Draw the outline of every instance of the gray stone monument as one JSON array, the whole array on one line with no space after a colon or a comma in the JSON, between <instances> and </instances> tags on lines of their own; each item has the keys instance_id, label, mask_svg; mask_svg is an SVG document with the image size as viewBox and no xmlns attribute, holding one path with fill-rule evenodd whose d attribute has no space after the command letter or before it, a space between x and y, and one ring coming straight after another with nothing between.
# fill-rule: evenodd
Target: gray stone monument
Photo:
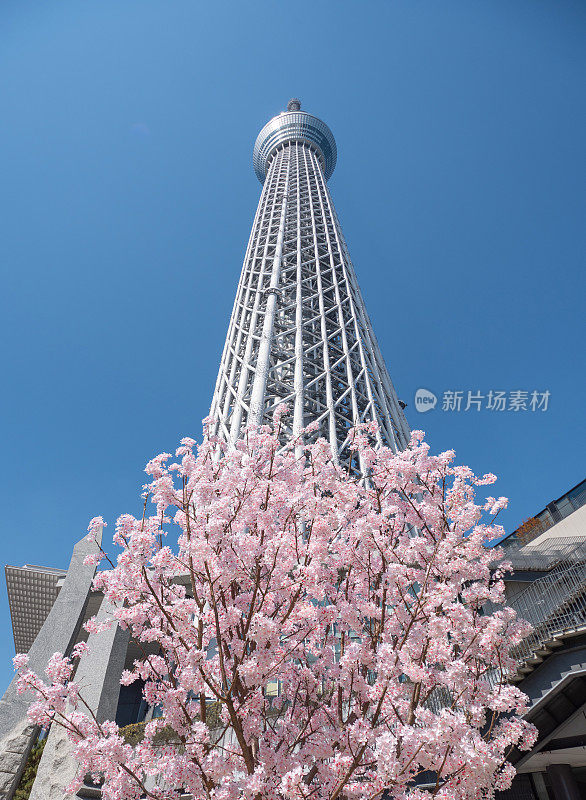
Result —
<instances>
[{"instance_id":1,"label":"gray stone monument","mask_svg":"<svg viewBox=\"0 0 586 800\"><path fill-rule=\"evenodd\" d=\"M48 661L54 652L70 653L78 635L91 589L96 567L83 564L85 557L98 552L102 534L101 529L97 535L88 534L75 545L68 571L56 600L29 652L29 668L42 678ZM27 710L33 695L18 695L16 688L16 679L13 680L0 701L0 800L11 800L20 778L36 734L35 727L28 722Z\"/></svg>"},{"instance_id":2,"label":"gray stone monument","mask_svg":"<svg viewBox=\"0 0 586 800\"><path fill-rule=\"evenodd\" d=\"M98 722L115 718L117 709L120 689L120 679L124 666L129 639L129 633L116 625L107 630L90 636L88 640L89 652L81 659L74 680L79 684L81 696L95 714ZM74 796L66 793L65 789L75 776L77 767L73 754L73 749L63 728L53 723L43 754L29 800L65 800ZM110 618L113 610L109 602L104 600L97 616L99 622Z\"/></svg>"}]
</instances>

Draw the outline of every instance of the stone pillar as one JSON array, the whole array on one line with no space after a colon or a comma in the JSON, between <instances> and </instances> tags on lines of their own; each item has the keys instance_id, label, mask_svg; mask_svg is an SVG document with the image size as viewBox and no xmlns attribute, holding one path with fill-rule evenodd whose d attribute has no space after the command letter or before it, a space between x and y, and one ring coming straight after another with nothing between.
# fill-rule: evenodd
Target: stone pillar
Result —
<instances>
[{"instance_id":1,"label":"stone pillar","mask_svg":"<svg viewBox=\"0 0 586 800\"><path fill-rule=\"evenodd\" d=\"M115 719L120 691L120 678L124 667L129 640L129 632L114 624L110 629L90 636L88 640L89 652L81 659L75 675L75 682L79 684L81 696L95 714L99 722ZM66 793L65 788L76 775L77 765L73 756L73 748L64 730L58 724L53 724L43 754L29 800L64 800L73 796ZM109 602L104 600L97 616L98 622L110 618L113 610Z\"/></svg>"},{"instance_id":2,"label":"stone pillar","mask_svg":"<svg viewBox=\"0 0 586 800\"><path fill-rule=\"evenodd\" d=\"M581 800L581 794L573 773L571 766L566 764L552 764L547 767L547 771L550 777L551 784L554 794L555 800Z\"/></svg>"},{"instance_id":3,"label":"stone pillar","mask_svg":"<svg viewBox=\"0 0 586 800\"><path fill-rule=\"evenodd\" d=\"M29 652L29 668L41 677L45 677L44 670L51 656L56 652L69 653L78 635L95 573L97 567L83 564L85 557L98 552L102 536L101 529L97 535L88 534L75 545L69 567L62 587L51 609ZM0 700L0 800L11 800L23 770L36 733L35 728L28 723L27 710L32 698L32 694L18 695L16 688L15 677Z\"/></svg>"}]
</instances>

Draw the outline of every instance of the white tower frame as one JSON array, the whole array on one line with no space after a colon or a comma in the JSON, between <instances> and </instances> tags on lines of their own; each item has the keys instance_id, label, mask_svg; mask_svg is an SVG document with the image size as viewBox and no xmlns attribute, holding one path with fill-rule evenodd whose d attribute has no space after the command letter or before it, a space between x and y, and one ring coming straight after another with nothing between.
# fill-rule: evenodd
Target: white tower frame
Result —
<instances>
[{"instance_id":1,"label":"white tower frame","mask_svg":"<svg viewBox=\"0 0 586 800\"><path fill-rule=\"evenodd\" d=\"M379 441L397 450L408 444L410 430L378 347L326 182L336 165L336 147L332 134L322 121L302 111L297 100L292 100L287 110L270 121L260 133L254 148L254 165L263 187L247 249L220 366L210 413L214 419L216 432L231 443L237 439L246 425L270 422L275 407L286 402L292 411L285 419L284 437L296 435L312 421L318 424L317 434L329 439L335 459L352 468L352 456L347 446L349 429L359 422L377 420L379 427Z\"/></svg>"}]
</instances>

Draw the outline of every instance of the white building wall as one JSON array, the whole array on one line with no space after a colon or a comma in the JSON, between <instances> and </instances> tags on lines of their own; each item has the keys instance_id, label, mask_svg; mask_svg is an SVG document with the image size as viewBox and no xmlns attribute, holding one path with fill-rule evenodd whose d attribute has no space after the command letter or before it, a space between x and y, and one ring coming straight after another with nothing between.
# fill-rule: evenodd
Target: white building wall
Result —
<instances>
[{"instance_id":1,"label":"white building wall","mask_svg":"<svg viewBox=\"0 0 586 800\"><path fill-rule=\"evenodd\" d=\"M529 546L534 547L552 539L571 537L582 537L586 540L586 505L584 505L557 523L551 528L531 541Z\"/></svg>"}]
</instances>

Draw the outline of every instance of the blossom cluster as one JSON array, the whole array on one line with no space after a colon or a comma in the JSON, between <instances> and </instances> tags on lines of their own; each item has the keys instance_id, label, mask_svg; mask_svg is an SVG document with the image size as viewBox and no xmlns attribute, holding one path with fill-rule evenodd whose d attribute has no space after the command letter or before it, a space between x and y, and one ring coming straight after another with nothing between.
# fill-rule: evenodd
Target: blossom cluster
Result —
<instances>
[{"instance_id":1,"label":"blossom cluster","mask_svg":"<svg viewBox=\"0 0 586 800\"><path fill-rule=\"evenodd\" d=\"M115 564L97 574L95 585L115 607L111 623L126 627L144 655L122 677L123 685L142 680L145 700L162 713L146 725L144 740L131 748L113 722L95 719L71 676L72 661L56 654L48 665L46 682L26 670L25 658L18 657L21 690L37 692L29 714L35 724L62 723L74 744L80 779L88 772L101 779L104 800L177 799L183 790L199 800L326 800L391 797L395 800L474 800L509 786L514 772L505 759L510 747L529 748L536 734L523 719L527 698L506 680L515 663L511 652L529 630L504 603L502 554L484 545L503 534L492 518L505 504L504 498L476 500L475 492L496 480L455 465L453 451L433 456L419 431L402 453L376 445L376 430L364 424L351 433L363 475L352 475L338 465L327 442L307 436L284 446L279 436L279 408L274 425L250 430L230 449L205 430L201 445L184 438L174 457L166 452L149 461L146 491L152 514L119 517L113 542L121 549Z\"/></svg>"}]
</instances>

